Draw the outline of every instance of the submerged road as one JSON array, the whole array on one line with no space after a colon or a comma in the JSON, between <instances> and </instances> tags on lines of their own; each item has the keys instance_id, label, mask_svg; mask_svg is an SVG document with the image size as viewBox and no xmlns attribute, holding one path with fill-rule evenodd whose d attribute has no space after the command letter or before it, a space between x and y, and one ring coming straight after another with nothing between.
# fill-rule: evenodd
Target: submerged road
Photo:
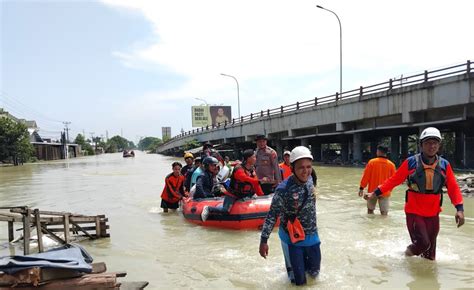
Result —
<instances>
[{"instance_id":1,"label":"submerged road","mask_svg":"<svg viewBox=\"0 0 474 290\"><path fill-rule=\"evenodd\" d=\"M109 271L127 271L126 281L144 280L151 283L146 289L286 289L291 287L287 280L278 235L275 229L269 240L269 257L265 260L258 255L259 232L210 229L188 224L180 213L163 214L159 207L164 178L171 170L172 157L137 152L136 158L122 158L121 154L111 154L13 167L0 167L0 206L14 206L25 205L43 210L62 211L93 215L104 214L109 218L111 238L80 242L96 260L106 262ZM466 224L458 230L454 222L454 209L446 195L444 201L444 210L441 215L441 230L438 238L437 261L433 262L418 258L405 258L403 252L410 240L405 225L403 185L393 192L392 205L388 217L367 216L365 202L357 196L358 184L362 172L362 168L322 167L317 166L318 180L317 212L322 254L322 270L319 278L309 281L309 286L297 289L374 289L433 289L474 288L474 199L465 199ZM6 223L0 223L0 255L10 255L15 248L8 246Z\"/></svg>"}]
</instances>

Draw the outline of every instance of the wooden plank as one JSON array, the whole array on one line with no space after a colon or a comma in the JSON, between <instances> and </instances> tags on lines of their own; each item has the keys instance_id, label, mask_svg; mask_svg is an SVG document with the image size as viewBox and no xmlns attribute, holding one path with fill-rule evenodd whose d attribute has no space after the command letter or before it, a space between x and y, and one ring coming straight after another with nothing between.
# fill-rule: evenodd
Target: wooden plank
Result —
<instances>
[{"instance_id":1,"label":"wooden plank","mask_svg":"<svg viewBox=\"0 0 474 290\"><path fill-rule=\"evenodd\" d=\"M42 227L41 226L42 231L50 235L52 239L53 239L62 244L65 244L66 242L52 232L47 229L48 228Z\"/></svg>"},{"instance_id":2,"label":"wooden plank","mask_svg":"<svg viewBox=\"0 0 474 290\"><path fill-rule=\"evenodd\" d=\"M121 290L141 290L145 288L145 287L149 285L149 282L145 281L139 281L135 282L121 282L120 289Z\"/></svg>"},{"instance_id":3,"label":"wooden plank","mask_svg":"<svg viewBox=\"0 0 474 290\"><path fill-rule=\"evenodd\" d=\"M52 232L62 232L65 230L62 228L54 228L48 227L48 230ZM96 229L96 227L94 226L82 226L82 230L83 229L87 231L91 231ZM103 230L111 228L107 224L104 228L102 225L101 229L101 233L102 233L106 232ZM71 229L74 233L74 225Z\"/></svg>"},{"instance_id":4,"label":"wooden plank","mask_svg":"<svg viewBox=\"0 0 474 290\"><path fill-rule=\"evenodd\" d=\"M105 263L103 262L99 262L97 263L93 263L91 264L92 268L92 274L103 273L107 271L107 268Z\"/></svg>"},{"instance_id":5,"label":"wooden plank","mask_svg":"<svg viewBox=\"0 0 474 290\"><path fill-rule=\"evenodd\" d=\"M10 242L14 240L14 225L13 221L8 221L8 241Z\"/></svg>"},{"instance_id":6,"label":"wooden plank","mask_svg":"<svg viewBox=\"0 0 474 290\"><path fill-rule=\"evenodd\" d=\"M65 242L68 243L70 242L70 226L69 219L70 215L66 213L65 215L64 213L64 230Z\"/></svg>"},{"instance_id":7,"label":"wooden plank","mask_svg":"<svg viewBox=\"0 0 474 290\"><path fill-rule=\"evenodd\" d=\"M42 268L40 272L40 282L50 281L52 280L69 278L73 278L80 277L84 274L76 270L71 269L51 268Z\"/></svg>"},{"instance_id":8,"label":"wooden plank","mask_svg":"<svg viewBox=\"0 0 474 290\"><path fill-rule=\"evenodd\" d=\"M10 286L20 284L28 284L36 286L39 284L40 280L40 268L38 267L34 267L27 269L21 270L13 274L0 273L0 286Z\"/></svg>"},{"instance_id":9,"label":"wooden plank","mask_svg":"<svg viewBox=\"0 0 474 290\"><path fill-rule=\"evenodd\" d=\"M81 227L77 224L76 223L71 221L71 223L75 225L77 229L79 229L81 231L87 236L91 239L93 239L95 238L91 235Z\"/></svg>"},{"instance_id":10,"label":"wooden plank","mask_svg":"<svg viewBox=\"0 0 474 290\"><path fill-rule=\"evenodd\" d=\"M0 216L0 221L11 222L9 221L14 222L21 222L23 221L22 217L14 217Z\"/></svg>"},{"instance_id":11,"label":"wooden plank","mask_svg":"<svg viewBox=\"0 0 474 290\"><path fill-rule=\"evenodd\" d=\"M96 289L118 289L117 278L114 274L104 273L102 274L87 274L80 277L68 279L57 280L53 280L46 283L38 287L34 287L22 288L20 289L41 289L45 290L54 289L54 290L61 289L89 290Z\"/></svg>"},{"instance_id":12,"label":"wooden plank","mask_svg":"<svg viewBox=\"0 0 474 290\"><path fill-rule=\"evenodd\" d=\"M27 208L25 216L24 214L23 217L23 235L24 251L24 255L28 255L30 252L30 225L31 221L30 220L31 210Z\"/></svg>"},{"instance_id":13,"label":"wooden plank","mask_svg":"<svg viewBox=\"0 0 474 290\"><path fill-rule=\"evenodd\" d=\"M39 210L35 208L34 212L36 227L37 231L38 243L38 249L40 253L44 251L43 244L42 233Z\"/></svg>"},{"instance_id":14,"label":"wooden plank","mask_svg":"<svg viewBox=\"0 0 474 290\"><path fill-rule=\"evenodd\" d=\"M95 227L96 234L96 238L100 238L101 237L100 222L100 218L98 217L96 217L95 221L95 225L96 229Z\"/></svg>"}]
</instances>

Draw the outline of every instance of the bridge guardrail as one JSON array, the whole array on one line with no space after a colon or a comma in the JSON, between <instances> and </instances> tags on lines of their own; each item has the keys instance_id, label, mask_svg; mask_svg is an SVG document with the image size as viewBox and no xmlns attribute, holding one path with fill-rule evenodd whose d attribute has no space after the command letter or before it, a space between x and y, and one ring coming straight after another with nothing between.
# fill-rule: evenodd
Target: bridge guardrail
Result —
<instances>
[{"instance_id":1,"label":"bridge guardrail","mask_svg":"<svg viewBox=\"0 0 474 290\"><path fill-rule=\"evenodd\" d=\"M340 95L337 91L335 94L295 103L271 109L264 110L237 118L233 118L231 122L220 123L216 125L203 127L187 131L172 138L162 145L164 145L170 142L206 131L217 130L231 126L241 125L248 122L261 118L267 118L282 115L291 112L296 112L301 109L312 108L325 104L336 103L339 101L358 97L360 99L367 95L390 90L397 89L410 85L418 84L436 80L449 76L459 75L466 73L468 74L474 71L471 60L467 60L467 62L451 66L433 70L404 77L402 74L399 79L395 78L388 81L375 84L364 87L360 86L359 88L343 92Z\"/></svg>"}]
</instances>

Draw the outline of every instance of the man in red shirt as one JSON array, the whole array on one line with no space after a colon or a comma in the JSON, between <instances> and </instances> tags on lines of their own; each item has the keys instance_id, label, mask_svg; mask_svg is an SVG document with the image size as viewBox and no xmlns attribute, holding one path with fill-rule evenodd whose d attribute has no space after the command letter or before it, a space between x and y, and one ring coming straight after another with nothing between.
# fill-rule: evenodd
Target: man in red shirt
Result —
<instances>
[{"instance_id":1,"label":"man in red shirt","mask_svg":"<svg viewBox=\"0 0 474 290\"><path fill-rule=\"evenodd\" d=\"M425 259L435 260L436 256L436 242L439 231L439 215L443 199L443 186L446 186L449 197L452 203L456 208L455 220L458 227L464 225L464 219L463 198L452 169L448 161L437 155L441 141L441 135L439 130L433 127L428 127L420 134L421 153L410 157L404 161L394 175L372 192L366 194L367 198L372 198L374 195L379 196L407 180L409 188L406 193L406 201L405 205L406 221L412 244L408 246L405 252L407 256L419 255Z\"/></svg>"},{"instance_id":2,"label":"man in red shirt","mask_svg":"<svg viewBox=\"0 0 474 290\"><path fill-rule=\"evenodd\" d=\"M206 221L210 214L228 214L236 200L247 197L252 197L255 193L259 196L264 195L254 170L254 166L256 161L256 156L254 150L248 149L243 152L243 162L235 167L230 178L230 184L229 188L225 193L224 201L222 206L216 207L204 206L201 215L201 220Z\"/></svg>"},{"instance_id":3,"label":"man in red shirt","mask_svg":"<svg viewBox=\"0 0 474 290\"><path fill-rule=\"evenodd\" d=\"M394 164L387 157L388 148L382 145L378 145L376 153L377 157L370 160L369 161L365 169L360 182L359 195L362 198L364 188L368 186L368 192L372 192L381 184L395 173L396 169ZM368 214L373 214L378 201L381 215L387 215L389 208L389 200L391 191L387 191L380 196L367 199Z\"/></svg>"}]
</instances>

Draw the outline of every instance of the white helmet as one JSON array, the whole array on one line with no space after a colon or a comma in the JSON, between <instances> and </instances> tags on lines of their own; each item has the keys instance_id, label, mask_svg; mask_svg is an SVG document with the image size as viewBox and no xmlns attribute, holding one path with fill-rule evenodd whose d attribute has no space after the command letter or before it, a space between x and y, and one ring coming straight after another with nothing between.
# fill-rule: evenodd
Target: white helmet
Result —
<instances>
[{"instance_id":1,"label":"white helmet","mask_svg":"<svg viewBox=\"0 0 474 290\"><path fill-rule=\"evenodd\" d=\"M430 138L434 138L441 142L442 138L441 137L440 131L436 128L432 127L427 127L429 128L424 129L421 134L420 137L420 142L423 142L425 139Z\"/></svg>"},{"instance_id":2,"label":"white helmet","mask_svg":"<svg viewBox=\"0 0 474 290\"><path fill-rule=\"evenodd\" d=\"M303 146L297 146L291 151L290 156L290 163L292 163L292 164L296 161L300 159L307 158L313 160L313 157L310 151L307 147Z\"/></svg>"}]
</instances>

